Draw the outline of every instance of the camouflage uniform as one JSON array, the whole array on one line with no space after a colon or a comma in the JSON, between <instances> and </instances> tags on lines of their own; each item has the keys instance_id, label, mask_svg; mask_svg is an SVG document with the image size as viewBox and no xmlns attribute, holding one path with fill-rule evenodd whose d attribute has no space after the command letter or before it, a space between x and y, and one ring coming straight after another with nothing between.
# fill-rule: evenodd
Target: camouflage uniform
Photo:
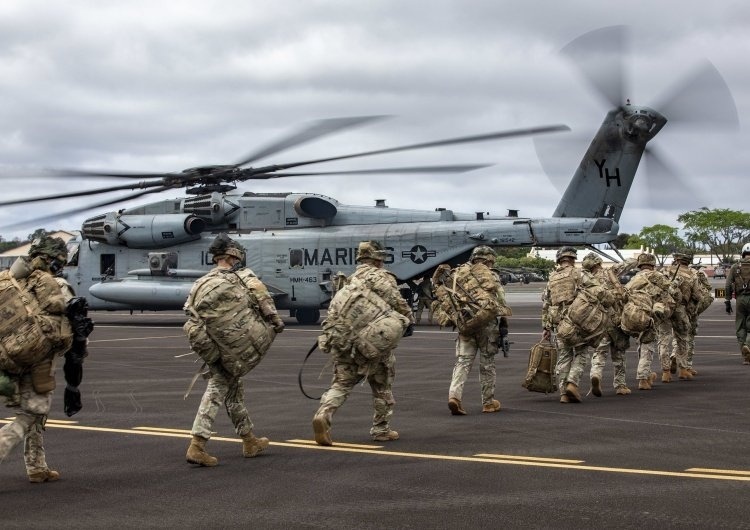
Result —
<instances>
[{"instance_id":1,"label":"camouflage uniform","mask_svg":"<svg viewBox=\"0 0 750 530\"><path fill-rule=\"evenodd\" d=\"M750 242L743 247L741 262L732 265L726 280L725 301L728 315L732 313L731 300L733 293L736 299L736 314L735 321L737 338L743 359L743 364L750 365L750 273Z\"/></svg>"},{"instance_id":2,"label":"camouflage uniform","mask_svg":"<svg viewBox=\"0 0 750 530\"><path fill-rule=\"evenodd\" d=\"M418 288L418 297L416 313L416 324L420 324L424 308L426 307L428 311L428 323L432 325L432 311L431 306L433 299L432 286L432 282L430 277L425 276Z\"/></svg>"},{"instance_id":3,"label":"camouflage uniform","mask_svg":"<svg viewBox=\"0 0 750 530\"><path fill-rule=\"evenodd\" d=\"M620 276L635 266L635 260L631 259L607 269L600 268L596 274L602 285L614 295L615 301L609 309L610 326L595 349L592 357L590 374L592 382L592 387L594 394L600 396L601 392L599 386L603 376L603 371L608 352L612 361L614 373L613 384L617 394L622 395L631 394L626 382L626 351L629 346L629 337L622 329L619 324L620 318L625 301L625 290L619 280Z\"/></svg>"},{"instance_id":4,"label":"camouflage uniform","mask_svg":"<svg viewBox=\"0 0 750 530\"><path fill-rule=\"evenodd\" d=\"M472 334L459 333L456 340L456 357L449 392L449 408L454 415L463 415L467 413L462 406L463 389L478 352L479 354L479 375L483 412L489 413L500 411L500 402L495 399L496 374L495 357L498 351L498 339L500 335L498 319L494 317L488 325L476 333ZM490 289L489 295L495 297L501 310L499 317L507 313L504 290L499 277L490 267L487 263L493 264L497 254L489 247L481 246L475 248L471 257L472 275L490 280L480 282L482 286L489 285Z\"/></svg>"},{"instance_id":5,"label":"camouflage uniform","mask_svg":"<svg viewBox=\"0 0 750 530\"><path fill-rule=\"evenodd\" d=\"M640 390L650 390L656 375L652 370L653 357L657 343L657 337L670 332L669 318L658 312L652 314L652 327L639 334L637 341L637 346L639 357L637 369L637 376ZM639 272L630 281L626 286L627 292L645 292L651 296L653 291L657 292L658 301L665 307L673 308L674 303L670 294L670 283L663 274L653 269L656 263L655 257L651 254L641 254L638 259Z\"/></svg>"},{"instance_id":6,"label":"camouflage uniform","mask_svg":"<svg viewBox=\"0 0 750 530\"><path fill-rule=\"evenodd\" d=\"M219 409L223 404L236 432L243 440L243 456L254 457L269 445L269 441L266 437L256 438L252 431L254 427L244 402L244 386L241 378L232 375L217 361L209 365L209 374L207 387L202 397L191 431L193 437L186 456L187 462L207 466L214 466L219 462L205 451L205 444L210 439ZM207 274L220 277L225 274L236 274L242 281L238 284L245 292L234 291L237 296L245 296L251 308L256 301L262 318L272 324L276 333L282 332L284 328L283 322L277 313L272 299L265 286L250 269L239 266L244 257L244 249L222 233L214 241L208 251L218 266ZM221 306L212 309L217 313L223 312Z\"/></svg>"},{"instance_id":7,"label":"camouflage uniform","mask_svg":"<svg viewBox=\"0 0 750 530\"><path fill-rule=\"evenodd\" d=\"M26 371L17 377L19 394L6 405L15 409L15 419L0 429L0 462L2 462L19 442L24 440L24 461L29 481L36 483L59 480L59 472L49 469L46 461L43 437L44 427L51 407L52 391L38 393L32 380L31 371ZM48 314L64 315L67 298L51 276L51 272L64 265L67 255L67 250L63 241L59 238L45 237L32 243L29 254L32 274L18 283L24 283L25 289L36 294L36 298L41 302L41 309ZM54 380L55 361L48 364L50 377Z\"/></svg>"},{"instance_id":8,"label":"camouflage uniform","mask_svg":"<svg viewBox=\"0 0 750 530\"><path fill-rule=\"evenodd\" d=\"M693 367L693 360L695 349L695 336L697 335L698 323L698 316L712 303L711 286L705 273L701 270L696 270L696 276L700 286L701 302L692 304L688 311L690 326L687 342L687 368L690 373L695 376L697 372ZM677 348L677 339L673 337L672 346L673 353L670 358L670 362L674 362L676 367L676 360L674 352Z\"/></svg>"},{"instance_id":9,"label":"camouflage uniform","mask_svg":"<svg viewBox=\"0 0 750 530\"><path fill-rule=\"evenodd\" d=\"M575 268L576 250L571 247L562 247L557 254L558 266L551 274L543 296L542 321L545 338L557 330L558 326L565 316L578 291L585 291L598 300L608 299L604 305L609 306L613 301L612 297L603 287L598 279L587 271L580 271ZM589 345L594 339L582 344L571 344L556 336L555 341L558 354L557 364L555 369L562 403L577 402L581 400L578 390L580 379L589 358ZM565 286L558 293L552 284ZM595 341L601 340L601 335Z\"/></svg>"},{"instance_id":10,"label":"camouflage uniform","mask_svg":"<svg viewBox=\"0 0 750 530\"><path fill-rule=\"evenodd\" d=\"M692 261L692 256L684 252L676 252L673 264L663 272L680 292L676 306L669 321L671 334L664 329L659 330L657 341L662 369L662 382L671 382L670 370L671 362L670 355L673 347L680 380L693 380L693 375L688 369L688 343L690 339L691 319L695 314L695 306L702 301L702 288L698 279L696 272L689 267L689 261Z\"/></svg>"},{"instance_id":11,"label":"camouflage uniform","mask_svg":"<svg viewBox=\"0 0 750 530\"><path fill-rule=\"evenodd\" d=\"M370 434L375 441L396 440L399 434L389 428L395 402L392 389L395 372L395 354L391 351L383 351L378 358L368 360L354 348L349 351L340 351L334 348L330 351L333 361L333 375L331 385L321 398L319 407L314 415L313 422L316 442L322 445L332 445L330 434L333 414L341 407L356 384L366 378L372 393L374 410ZM406 317L413 323L413 318L411 309L400 293L394 276L381 267L385 254L378 242L362 242L359 247L357 260L361 262L350 277L349 282L361 281L376 295L395 311ZM339 315L330 308L326 320L333 321L339 318L347 319L347 315Z\"/></svg>"}]
</instances>

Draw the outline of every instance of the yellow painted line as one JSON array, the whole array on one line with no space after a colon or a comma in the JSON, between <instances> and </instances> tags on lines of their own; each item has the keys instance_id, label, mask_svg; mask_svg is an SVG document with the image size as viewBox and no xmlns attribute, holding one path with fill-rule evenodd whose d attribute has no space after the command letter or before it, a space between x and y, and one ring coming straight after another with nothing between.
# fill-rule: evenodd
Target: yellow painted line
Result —
<instances>
[{"instance_id":1,"label":"yellow painted line","mask_svg":"<svg viewBox=\"0 0 750 530\"><path fill-rule=\"evenodd\" d=\"M384 447L380 445L370 445L356 444L342 443L336 442L336 446L349 448L362 449L381 449ZM288 443L310 445L316 445L318 444L313 440L293 439L291 440L287 440Z\"/></svg>"},{"instance_id":2,"label":"yellow painted line","mask_svg":"<svg viewBox=\"0 0 750 530\"><path fill-rule=\"evenodd\" d=\"M691 468L686 470L688 472L711 473L724 474L730 475L750 476L750 471L732 470L717 469L705 468Z\"/></svg>"},{"instance_id":3,"label":"yellow painted line","mask_svg":"<svg viewBox=\"0 0 750 530\"><path fill-rule=\"evenodd\" d=\"M46 424L50 424L71 425L79 423L77 422L79 421L67 420L58 420L48 419L46 423Z\"/></svg>"},{"instance_id":4,"label":"yellow painted line","mask_svg":"<svg viewBox=\"0 0 750 530\"><path fill-rule=\"evenodd\" d=\"M191 435L191 430L179 429L157 428L141 426L133 427L134 430L145 431L161 432L178 433L184 434Z\"/></svg>"},{"instance_id":5,"label":"yellow painted line","mask_svg":"<svg viewBox=\"0 0 750 530\"><path fill-rule=\"evenodd\" d=\"M582 460L578 460L560 459L540 457L523 456L492 454L476 454L475 457L482 458L491 458L513 460L517 460L537 462L552 462L564 464L580 464L585 462Z\"/></svg>"},{"instance_id":6,"label":"yellow painted line","mask_svg":"<svg viewBox=\"0 0 750 530\"><path fill-rule=\"evenodd\" d=\"M279 442L270 442L273 446L291 448L376 455L381 456L442 461L486 463L509 465L612 473L683 478L697 478L715 480L750 482L750 473L738 470L717 470L711 473L703 472L654 470L629 468L621 468L550 462L514 460L505 458L489 458L474 456L457 456L437 454L414 453L375 449L348 447L342 444L331 446L308 445L299 443ZM92 427L80 425L60 424L48 424L53 428L99 432L143 435L182 438L189 438L191 434L185 434L177 429L161 430L144 430ZM210 441L223 441L235 443L241 442L240 438L212 437ZM9 423L9 421L0 420L0 423Z\"/></svg>"}]
</instances>

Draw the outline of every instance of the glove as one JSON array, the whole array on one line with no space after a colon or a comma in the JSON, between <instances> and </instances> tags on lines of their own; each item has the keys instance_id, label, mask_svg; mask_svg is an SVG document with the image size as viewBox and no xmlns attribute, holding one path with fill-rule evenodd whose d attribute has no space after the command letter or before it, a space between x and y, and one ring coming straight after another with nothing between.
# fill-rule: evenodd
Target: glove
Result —
<instances>
[{"instance_id":1,"label":"glove","mask_svg":"<svg viewBox=\"0 0 750 530\"><path fill-rule=\"evenodd\" d=\"M407 337L412 336L414 331L415 325L413 324L409 324L405 330L403 334L403 337Z\"/></svg>"},{"instance_id":2,"label":"glove","mask_svg":"<svg viewBox=\"0 0 750 530\"><path fill-rule=\"evenodd\" d=\"M731 315L733 312L731 302L730 300L726 300L725 302L726 308L726 313Z\"/></svg>"},{"instance_id":3,"label":"glove","mask_svg":"<svg viewBox=\"0 0 750 530\"><path fill-rule=\"evenodd\" d=\"M277 333L278 334L283 332L285 328L285 325L282 319L276 313L271 319L271 323L276 334Z\"/></svg>"},{"instance_id":4,"label":"glove","mask_svg":"<svg viewBox=\"0 0 750 530\"><path fill-rule=\"evenodd\" d=\"M81 398L81 394L77 387L67 385L64 392L64 411L67 416L70 417L74 415L82 409Z\"/></svg>"}]
</instances>

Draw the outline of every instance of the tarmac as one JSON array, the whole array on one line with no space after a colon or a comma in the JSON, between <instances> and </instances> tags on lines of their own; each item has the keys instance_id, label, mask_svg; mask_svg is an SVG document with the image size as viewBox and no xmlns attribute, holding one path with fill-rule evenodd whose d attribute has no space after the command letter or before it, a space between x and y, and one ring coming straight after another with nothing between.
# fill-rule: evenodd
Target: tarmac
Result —
<instances>
[{"instance_id":1,"label":"tarmac","mask_svg":"<svg viewBox=\"0 0 750 530\"><path fill-rule=\"evenodd\" d=\"M555 394L532 393L521 387L531 346L541 338L541 283L505 286L514 315L510 319L510 356L497 355L497 398L503 403L501 412L482 415L477 361L463 393L468 416L451 416L446 403L454 358L454 331L423 324L398 347L394 392L397 402L391 426L401 434L396 442L374 443L369 436L372 409L369 385L359 385L333 419L333 447L316 446L310 424L318 403L302 395L297 379L303 359L319 333L319 326L301 326L291 319L261 364L245 377L245 397L257 435L270 437L272 445L257 458L243 459L240 443L224 411L220 411L208 450L220 460L216 468L200 468L184 461L192 424L206 382L199 380L186 399L182 399L198 366L181 328L185 318L180 312L98 312L84 369L83 411L68 419L62 412L62 371L45 434L48 465L62 474L60 482L31 485L26 478L20 446L0 466L0 499L2 528L399 528L750 528L746 510L750 491L750 418L748 391L750 366L743 366L734 334L734 318L725 314L723 301L717 300L701 317L694 364L699 373L693 381L656 382L652 391L638 391L635 375L637 356L633 343L627 355L630 396L614 395L611 364L605 368L604 396L586 395L581 404L560 404ZM326 355L315 351L301 373L306 393L319 397L331 380ZM589 392L587 377L581 390Z\"/></svg>"}]
</instances>

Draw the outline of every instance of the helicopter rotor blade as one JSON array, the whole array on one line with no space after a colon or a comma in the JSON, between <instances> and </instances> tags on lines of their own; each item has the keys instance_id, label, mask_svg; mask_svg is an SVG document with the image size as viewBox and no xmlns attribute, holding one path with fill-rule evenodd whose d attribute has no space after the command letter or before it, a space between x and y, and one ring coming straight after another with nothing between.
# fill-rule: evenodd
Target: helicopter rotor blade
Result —
<instances>
[{"instance_id":1,"label":"helicopter rotor blade","mask_svg":"<svg viewBox=\"0 0 750 530\"><path fill-rule=\"evenodd\" d=\"M511 138L555 132L570 131L569 127L565 125L552 125L539 127L512 130L436 141L397 147L369 151L340 156L317 159L287 164L273 165L248 169L244 179L253 178L255 175L274 172L291 168L319 163L404 151L443 146Z\"/></svg>"},{"instance_id":2,"label":"helicopter rotor blade","mask_svg":"<svg viewBox=\"0 0 750 530\"><path fill-rule=\"evenodd\" d=\"M55 176L83 178L117 178L138 179L159 178L176 177L180 175L171 172L167 173L150 173L118 171L95 171L72 169L64 169L55 169L51 170Z\"/></svg>"},{"instance_id":3,"label":"helicopter rotor blade","mask_svg":"<svg viewBox=\"0 0 750 530\"><path fill-rule=\"evenodd\" d=\"M143 189L163 186L162 182L155 182L151 183L142 181L137 184L110 187L106 188L102 188L50 195L37 197L10 200L0 202L0 206L10 206L28 203L45 201L94 195L115 191L130 190L138 188Z\"/></svg>"},{"instance_id":4,"label":"helicopter rotor blade","mask_svg":"<svg viewBox=\"0 0 750 530\"><path fill-rule=\"evenodd\" d=\"M739 129L739 120L737 108L729 87L714 65L709 60L704 60L701 65L696 68L670 91L662 96L654 107L667 118L672 125L681 125L698 126L707 125L734 130Z\"/></svg>"},{"instance_id":5,"label":"helicopter rotor blade","mask_svg":"<svg viewBox=\"0 0 750 530\"><path fill-rule=\"evenodd\" d=\"M586 33L570 42L560 52L575 64L588 82L606 101L610 107L620 108L624 104L627 91L629 87L624 66L624 59L630 49L631 32L627 26L609 26Z\"/></svg>"},{"instance_id":6,"label":"helicopter rotor blade","mask_svg":"<svg viewBox=\"0 0 750 530\"><path fill-rule=\"evenodd\" d=\"M648 178L644 180L648 190L648 201L652 207L660 209L671 205L664 205L665 201L669 201L672 206L677 206L681 208L699 207L700 199L704 194L693 185L660 150L649 144L644 153L644 161L646 170L648 174Z\"/></svg>"},{"instance_id":7,"label":"helicopter rotor blade","mask_svg":"<svg viewBox=\"0 0 750 530\"><path fill-rule=\"evenodd\" d=\"M415 167L385 168L315 172L295 172L273 173L265 173L249 177L249 179L255 180L259 180L275 178L308 176L349 175L358 174L407 174L430 173L462 173L493 166L490 164L476 164L474 165L431 166Z\"/></svg>"},{"instance_id":8,"label":"helicopter rotor blade","mask_svg":"<svg viewBox=\"0 0 750 530\"><path fill-rule=\"evenodd\" d=\"M339 131L360 126L390 117L385 115L368 116L326 119L314 121L304 128L293 134L269 145L247 156L234 164L237 168L277 153Z\"/></svg>"},{"instance_id":9,"label":"helicopter rotor blade","mask_svg":"<svg viewBox=\"0 0 750 530\"><path fill-rule=\"evenodd\" d=\"M19 222L0 227L3 230L20 228L32 226L37 226L43 223L59 219L98 208L103 207L133 199L149 194L164 191L171 188L163 186L159 188L142 191L128 195L122 196L97 203L60 212L53 213L49 215Z\"/></svg>"}]
</instances>

